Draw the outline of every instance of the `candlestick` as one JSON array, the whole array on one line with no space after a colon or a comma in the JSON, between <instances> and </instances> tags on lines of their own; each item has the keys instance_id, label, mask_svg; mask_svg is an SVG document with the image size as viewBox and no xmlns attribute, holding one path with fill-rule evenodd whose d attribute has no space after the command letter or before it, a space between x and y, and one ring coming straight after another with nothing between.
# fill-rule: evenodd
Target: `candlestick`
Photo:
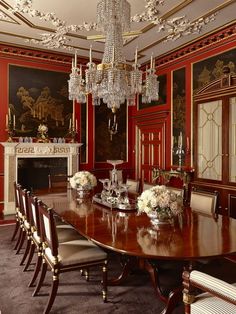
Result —
<instances>
[{"instance_id":1,"label":"candlestick","mask_svg":"<svg viewBox=\"0 0 236 314\"><path fill-rule=\"evenodd\" d=\"M110 128L111 119L109 117L108 126Z\"/></svg>"},{"instance_id":2,"label":"candlestick","mask_svg":"<svg viewBox=\"0 0 236 314\"><path fill-rule=\"evenodd\" d=\"M15 125L16 123L15 119L15 115L13 115L13 129L15 129Z\"/></svg>"},{"instance_id":3,"label":"candlestick","mask_svg":"<svg viewBox=\"0 0 236 314\"><path fill-rule=\"evenodd\" d=\"M8 128L8 114L6 114L6 128Z\"/></svg>"},{"instance_id":4,"label":"candlestick","mask_svg":"<svg viewBox=\"0 0 236 314\"><path fill-rule=\"evenodd\" d=\"M71 119L70 117L69 124L69 129L71 129Z\"/></svg>"},{"instance_id":5,"label":"candlestick","mask_svg":"<svg viewBox=\"0 0 236 314\"><path fill-rule=\"evenodd\" d=\"M76 120L76 132L78 130L77 119Z\"/></svg>"},{"instance_id":6,"label":"candlestick","mask_svg":"<svg viewBox=\"0 0 236 314\"><path fill-rule=\"evenodd\" d=\"M72 58L72 70L74 67L74 58Z\"/></svg>"}]
</instances>

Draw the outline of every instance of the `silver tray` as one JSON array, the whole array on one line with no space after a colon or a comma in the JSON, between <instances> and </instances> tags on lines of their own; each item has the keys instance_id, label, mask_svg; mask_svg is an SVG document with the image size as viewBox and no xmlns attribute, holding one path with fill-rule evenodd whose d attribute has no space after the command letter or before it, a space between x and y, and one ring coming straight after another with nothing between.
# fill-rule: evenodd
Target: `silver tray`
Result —
<instances>
[{"instance_id":1,"label":"silver tray","mask_svg":"<svg viewBox=\"0 0 236 314\"><path fill-rule=\"evenodd\" d=\"M93 202L100 204L111 209L115 209L125 211L135 211L137 209L135 201L130 199L130 201L129 199L130 204L125 204L119 203L121 204L116 203L112 203L105 201L101 199L101 194L95 194L93 197Z\"/></svg>"}]
</instances>

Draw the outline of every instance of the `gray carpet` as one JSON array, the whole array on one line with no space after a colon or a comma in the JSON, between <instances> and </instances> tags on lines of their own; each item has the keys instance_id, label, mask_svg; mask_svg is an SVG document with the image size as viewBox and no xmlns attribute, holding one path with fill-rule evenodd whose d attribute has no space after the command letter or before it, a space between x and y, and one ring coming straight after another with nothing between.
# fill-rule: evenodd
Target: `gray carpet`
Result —
<instances>
[{"instance_id":1,"label":"gray carpet","mask_svg":"<svg viewBox=\"0 0 236 314\"><path fill-rule=\"evenodd\" d=\"M148 275L144 272L135 270L121 286L112 287L108 287L108 303L103 303L101 295L100 282L101 278L100 274L100 270L92 269L90 281L86 282L79 272L71 272L65 273L60 276L60 286L51 313L60 313L67 314L79 313L83 314L87 313L91 314L96 313L122 313L137 314L150 313L160 314L165 305L156 297ZM51 281L50 272L48 272L44 285L40 291L40 295L36 297L32 297L33 288L28 288L27 286L32 276L33 270L33 264L29 271L23 272L23 267L19 264L23 254L15 255L13 248L14 244L10 240L14 226L0 226L0 314L13 314L42 313L47 299ZM120 263L117 255L111 253L109 265L109 279L120 272ZM184 309L180 306L173 312L176 314L182 314Z\"/></svg>"},{"instance_id":2,"label":"gray carpet","mask_svg":"<svg viewBox=\"0 0 236 314\"><path fill-rule=\"evenodd\" d=\"M108 287L108 302L103 304L100 286L101 274L100 270L94 269L91 272L90 282L86 282L79 272L71 272L65 273L60 276L60 286L51 313L64 314L75 314L73 313L89 314L102 313L107 314L111 313L122 314L126 313L133 314L145 313L152 314L160 314L165 305L156 297L149 278L148 274L139 270L134 271L122 285L114 287ZM23 254L16 255L13 249L14 243L10 241L14 226L10 226L0 225L0 314L15 314L42 313L50 290L51 276L49 271L44 284L38 297L32 297L33 288L28 288L27 286L32 276L34 264L29 271L23 273L23 267L19 265ZM230 282L236 282L236 264L225 260L221 259L213 262L214 263L199 266L205 271ZM167 287L174 284L179 272L174 267L172 270L163 268L161 272L162 283ZM111 252L109 266L109 278L112 278L121 272L120 259L116 254ZM174 310L173 314L184 314L182 303Z\"/></svg>"}]
</instances>

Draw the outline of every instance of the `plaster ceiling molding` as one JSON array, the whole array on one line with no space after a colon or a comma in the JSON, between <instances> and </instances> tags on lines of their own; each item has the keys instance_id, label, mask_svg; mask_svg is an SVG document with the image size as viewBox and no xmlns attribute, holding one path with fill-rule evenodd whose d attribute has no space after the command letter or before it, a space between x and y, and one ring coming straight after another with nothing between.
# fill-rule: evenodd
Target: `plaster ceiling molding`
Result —
<instances>
[{"instance_id":1,"label":"plaster ceiling molding","mask_svg":"<svg viewBox=\"0 0 236 314\"><path fill-rule=\"evenodd\" d=\"M27 42L44 46L50 49L58 49L60 48L68 50L76 50L70 43L71 39L67 36L70 32L75 33L79 31L95 31L99 30L97 23L91 22L84 22L79 25L67 25L65 21L58 18L55 13L46 12L46 13L33 9L33 0L17 0L12 11L23 14L27 14L32 17L37 17L42 20L49 22L55 27L55 32L51 33L44 33L40 34L41 38L39 39L27 39ZM160 12L157 7L164 4L164 0L144 0L146 4L142 13L134 15L130 20L137 23L144 22L150 22L153 24L158 26L156 31L166 31L170 34L165 39L166 41L171 40L176 40L184 36L191 34L200 33L203 27L214 20L216 13L204 18L200 18L193 23L183 16L165 20L160 18ZM126 39L126 43L131 41ZM135 37L133 33L133 38Z\"/></svg>"},{"instance_id":2,"label":"plaster ceiling molding","mask_svg":"<svg viewBox=\"0 0 236 314\"><path fill-rule=\"evenodd\" d=\"M5 13L1 10L0 11L0 21L2 21L16 24L18 23L15 21Z\"/></svg>"}]
</instances>

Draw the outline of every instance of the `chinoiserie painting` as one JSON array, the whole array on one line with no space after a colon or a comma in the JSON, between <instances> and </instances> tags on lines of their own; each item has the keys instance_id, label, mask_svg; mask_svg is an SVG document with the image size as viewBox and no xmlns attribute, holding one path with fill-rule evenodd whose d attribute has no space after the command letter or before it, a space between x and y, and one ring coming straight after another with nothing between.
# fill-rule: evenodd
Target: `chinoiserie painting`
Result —
<instances>
[{"instance_id":1,"label":"chinoiserie painting","mask_svg":"<svg viewBox=\"0 0 236 314\"><path fill-rule=\"evenodd\" d=\"M63 72L58 72L32 68L13 65L9 65L9 108L12 114L15 115L15 136L18 137L25 136L36 137L38 126L42 123L46 124L49 128L48 133L49 137L66 137L68 133L69 122L72 114L72 103L68 98L68 87L67 82L68 78L68 74Z\"/></svg>"},{"instance_id":2,"label":"chinoiserie painting","mask_svg":"<svg viewBox=\"0 0 236 314\"><path fill-rule=\"evenodd\" d=\"M194 93L200 88L214 80L217 79L221 78L223 75L223 68L227 65L230 69L230 73L232 74L236 74L236 49L232 49L230 50L225 52L203 60L193 64L193 89Z\"/></svg>"}]
</instances>

